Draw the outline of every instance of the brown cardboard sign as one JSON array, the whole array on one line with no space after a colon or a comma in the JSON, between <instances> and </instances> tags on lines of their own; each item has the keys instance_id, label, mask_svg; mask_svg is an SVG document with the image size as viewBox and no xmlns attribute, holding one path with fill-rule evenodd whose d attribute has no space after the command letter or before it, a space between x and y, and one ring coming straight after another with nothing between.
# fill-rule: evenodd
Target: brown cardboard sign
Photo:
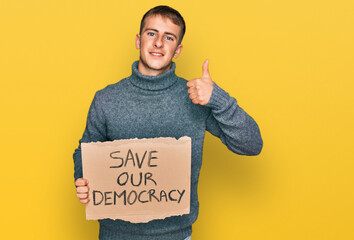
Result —
<instances>
[{"instance_id":1,"label":"brown cardboard sign","mask_svg":"<svg viewBox=\"0 0 354 240\"><path fill-rule=\"evenodd\" d=\"M163 219L167 217L186 214L190 213L190 192L191 170L191 138L186 136L179 139L170 138L137 139L121 140L117 140L109 142L81 143L83 168L83 177L87 179L89 183L89 195L90 201L86 206L86 219L91 220L108 218L115 219L119 219L135 223L146 222L156 219Z\"/></svg>"}]
</instances>

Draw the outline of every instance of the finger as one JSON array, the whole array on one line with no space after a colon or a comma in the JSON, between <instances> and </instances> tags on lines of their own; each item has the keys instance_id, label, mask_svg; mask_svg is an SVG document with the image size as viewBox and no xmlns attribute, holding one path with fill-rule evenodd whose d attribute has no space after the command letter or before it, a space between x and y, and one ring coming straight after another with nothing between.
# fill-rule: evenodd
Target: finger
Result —
<instances>
[{"instance_id":1,"label":"finger","mask_svg":"<svg viewBox=\"0 0 354 240\"><path fill-rule=\"evenodd\" d=\"M88 193L89 192L89 188L85 186L81 187L78 187L77 189L77 193Z\"/></svg>"},{"instance_id":2,"label":"finger","mask_svg":"<svg viewBox=\"0 0 354 240\"><path fill-rule=\"evenodd\" d=\"M193 93L189 95L190 99L192 100L198 97L199 96L195 93Z\"/></svg>"},{"instance_id":3,"label":"finger","mask_svg":"<svg viewBox=\"0 0 354 240\"><path fill-rule=\"evenodd\" d=\"M88 194L86 193L77 193L76 196L81 199L85 199L88 198Z\"/></svg>"},{"instance_id":4,"label":"finger","mask_svg":"<svg viewBox=\"0 0 354 240\"><path fill-rule=\"evenodd\" d=\"M192 79L187 82L187 87L193 87L197 85L198 85L198 83L202 80L199 78L194 78L196 79Z\"/></svg>"},{"instance_id":5,"label":"finger","mask_svg":"<svg viewBox=\"0 0 354 240\"><path fill-rule=\"evenodd\" d=\"M208 65L209 63L209 59L207 59L204 63L202 68L203 72L203 77L210 77Z\"/></svg>"},{"instance_id":6,"label":"finger","mask_svg":"<svg viewBox=\"0 0 354 240\"><path fill-rule=\"evenodd\" d=\"M88 203L90 201L87 197L87 199L80 199L80 202L84 204Z\"/></svg>"},{"instance_id":7,"label":"finger","mask_svg":"<svg viewBox=\"0 0 354 240\"><path fill-rule=\"evenodd\" d=\"M193 93L197 92L197 88L196 87L193 87L189 88L187 92L190 94Z\"/></svg>"},{"instance_id":8,"label":"finger","mask_svg":"<svg viewBox=\"0 0 354 240\"><path fill-rule=\"evenodd\" d=\"M203 101L199 101L199 103L197 104L203 105L203 106L207 104L207 102Z\"/></svg>"},{"instance_id":9,"label":"finger","mask_svg":"<svg viewBox=\"0 0 354 240\"><path fill-rule=\"evenodd\" d=\"M80 178L75 181L75 185L78 187L79 186L84 186L88 185L88 180L83 178Z\"/></svg>"},{"instance_id":10,"label":"finger","mask_svg":"<svg viewBox=\"0 0 354 240\"><path fill-rule=\"evenodd\" d=\"M191 101L195 104L199 104L199 100L196 98Z\"/></svg>"},{"instance_id":11,"label":"finger","mask_svg":"<svg viewBox=\"0 0 354 240\"><path fill-rule=\"evenodd\" d=\"M194 84L193 80L189 80L187 83L187 87L189 87L190 88L194 86Z\"/></svg>"}]
</instances>

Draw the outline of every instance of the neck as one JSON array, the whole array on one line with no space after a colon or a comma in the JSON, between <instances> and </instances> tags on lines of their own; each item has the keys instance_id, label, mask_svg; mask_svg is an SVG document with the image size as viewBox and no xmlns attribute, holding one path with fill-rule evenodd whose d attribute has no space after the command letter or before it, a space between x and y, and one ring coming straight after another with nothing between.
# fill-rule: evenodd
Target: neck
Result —
<instances>
[{"instance_id":1,"label":"neck","mask_svg":"<svg viewBox=\"0 0 354 240\"><path fill-rule=\"evenodd\" d=\"M135 86L142 89L151 90L162 90L167 88L174 84L178 77L175 74L175 67L176 67L174 62L171 63L171 67L166 71L160 74L155 76L145 75L141 73L138 69L138 67L139 61L135 61L132 65L132 74L129 78L131 83Z\"/></svg>"},{"instance_id":2,"label":"neck","mask_svg":"<svg viewBox=\"0 0 354 240\"><path fill-rule=\"evenodd\" d=\"M171 66L172 66L172 62L167 66L162 69L156 70L157 69L152 69L145 63L140 58L138 65L138 70L141 74L149 76L157 76L169 70L170 70Z\"/></svg>"}]
</instances>

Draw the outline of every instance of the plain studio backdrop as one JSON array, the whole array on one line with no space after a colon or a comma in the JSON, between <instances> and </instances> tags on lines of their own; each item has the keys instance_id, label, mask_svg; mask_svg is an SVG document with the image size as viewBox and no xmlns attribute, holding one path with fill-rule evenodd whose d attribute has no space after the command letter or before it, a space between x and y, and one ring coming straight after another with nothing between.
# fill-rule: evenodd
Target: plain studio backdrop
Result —
<instances>
[{"instance_id":1,"label":"plain studio backdrop","mask_svg":"<svg viewBox=\"0 0 354 240\"><path fill-rule=\"evenodd\" d=\"M354 239L353 141L354 127L354 57L354 3L350 0L329 1L325 0L300 1L232 0L209 1L203 0L153 1L101 0L0 0L0 44L1 174L1 239L98 239L98 222L85 220L85 209L75 196L72 155L85 128L87 113L95 92L131 74L131 64L140 56L134 42L143 13L156 5L167 4L181 12L185 19L187 27L182 53L176 61L176 74L187 79L201 77L203 60L210 59L209 69L213 80L237 99L239 103L259 124L264 142L263 152L257 157L238 156L230 152L218 139L207 132L199 187L200 215L193 227L192 240L216 239L261 240L305 239L312 240Z\"/></svg>"}]
</instances>

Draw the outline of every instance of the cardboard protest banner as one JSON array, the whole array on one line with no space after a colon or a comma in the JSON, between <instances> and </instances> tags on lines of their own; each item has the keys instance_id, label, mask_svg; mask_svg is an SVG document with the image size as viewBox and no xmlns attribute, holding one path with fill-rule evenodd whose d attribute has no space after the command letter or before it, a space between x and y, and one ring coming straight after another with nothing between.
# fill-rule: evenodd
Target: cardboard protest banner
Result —
<instances>
[{"instance_id":1,"label":"cardboard protest banner","mask_svg":"<svg viewBox=\"0 0 354 240\"><path fill-rule=\"evenodd\" d=\"M108 142L81 143L82 152L83 172L83 177L87 179L89 183L89 195L90 201L86 206L86 219L91 220L108 218L115 219L119 219L135 223L146 222L156 219L163 219L167 217L186 214L190 213L190 192L191 170L191 138L186 136L179 139L171 138L138 139L118 140Z\"/></svg>"}]
</instances>

